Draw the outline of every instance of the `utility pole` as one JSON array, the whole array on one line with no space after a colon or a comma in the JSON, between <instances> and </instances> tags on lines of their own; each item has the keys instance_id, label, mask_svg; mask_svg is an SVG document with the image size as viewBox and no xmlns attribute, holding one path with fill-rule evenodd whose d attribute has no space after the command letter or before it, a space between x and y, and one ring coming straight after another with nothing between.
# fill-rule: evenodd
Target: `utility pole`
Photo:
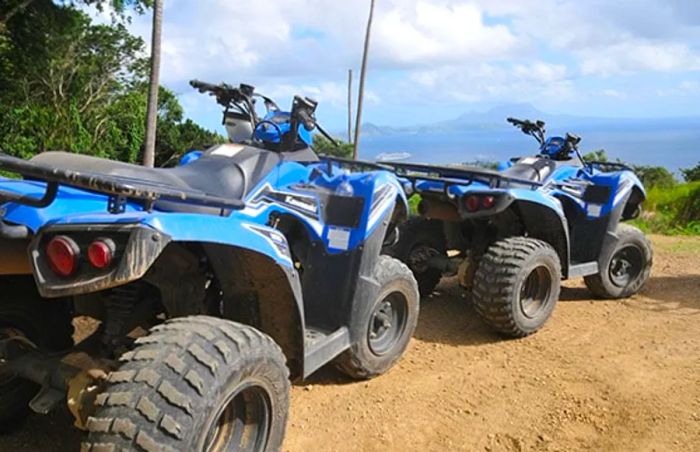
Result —
<instances>
[{"instance_id":1,"label":"utility pole","mask_svg":"<svg viewBox=\"0 0 700 452\"><path fill-rule=\"evenodd\" d=\"M347 103L347 131L348 143L352 143L352 69L348 69L348 80Z\"/></svg>"},{"instance_id":2,"label":"utility pole","mask_svg":"<svg viewBox=\"0 0 700 452\"><path fill-rule=\"evenodd\" d=\"M364 88L370 42L371 29L375 4L375 0L371 0L364 44L364 48L360 76L358 97L357 112L354 135L353 159L357 161L360 136L360 130L363 102Z\"/></svg>"},{"instance_id":3,"label":"utility pole","mask_svg":"<svg viewBox=\"0 0 700 452\"><path fill-rule=\"evenodd\" d=\"M155 147L157 123L158 99L161 51L162 20L163 12L163 0L154 0L153 7L152 42L150 80L149 84L145 139L143 161L143 165L147 167L153 167L155 158Z\"/></svg>"}]
</instances>

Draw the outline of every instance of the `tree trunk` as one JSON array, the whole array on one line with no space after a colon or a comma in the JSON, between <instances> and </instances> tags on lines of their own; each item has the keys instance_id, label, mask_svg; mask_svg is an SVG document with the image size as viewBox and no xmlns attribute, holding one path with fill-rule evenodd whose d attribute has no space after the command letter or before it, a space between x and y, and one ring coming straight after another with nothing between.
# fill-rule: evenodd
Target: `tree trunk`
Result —
<instances>
[{"instance_id":1,"label":"tree trunk","mask_svg":"<svg viewBox=\"0 0 700 452\"><path fill-rule=\"evenodd\" d=\"M352 69L348 69L348 84L347 107L347 135L348 143L352 143Z\"/></svg>"},{"instance_id":2,"label":"tree trunk","mask_svg":"<svg viewBox=\"0 0 700 452\"><path fill-rule=\"evenodd\" d=\"M34 0L23 0L14 6L9 7L7 11L0 11L0 31L4 28L6 24L11 18L22 10L30 5Z\"/></svg>"},{"instance_id":3,"label":"tree trunk","mask_svg":"<svg viewBox=\"0 0 700 452\"><path fill-rule=\"evenodd\" d=\"M370 6L370 10L368 19L364 44L362 63L360 74L359 88L358 97L357 112L354 135L353 159L357 161L360 138L361 121L362 113L364 89L365 80L370 42L370 38L375 2L375 0L371 0Z\"/></svg>"},{"instance_id":4,"label":"tree trunk","mask_svg":"<svg viewBox=\"0 0 700 452\"><path fill-rule=\"evenodd\" d=\"M155 158L155 147L157 123L159 82L161 51L162 18L163 12L163 0L154 0L153 7L153 18L152 41L150 82L149 86L145 141L143 159L143 165L149 167L153 167Z\"/></svg>"}]
</instances>

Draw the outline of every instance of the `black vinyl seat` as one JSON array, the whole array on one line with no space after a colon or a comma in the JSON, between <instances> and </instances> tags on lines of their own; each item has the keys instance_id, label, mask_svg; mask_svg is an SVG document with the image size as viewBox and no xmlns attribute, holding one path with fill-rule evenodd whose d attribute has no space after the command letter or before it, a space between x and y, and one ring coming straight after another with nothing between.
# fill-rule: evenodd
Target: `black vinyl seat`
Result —
<instances>
[{"instance_id":1,"label":"black vinyl seat","mask_svg":"<svg viewBox=\"0 0 700 452\"><path fill-rule=\"evenodd\" d=\"M120 177L127 181L141 182L179 189L189 189L232 200L241 199L284 158L282 154L251 147L244 147L231 155L219 155L208 151L200 158L186 165L172 168L147 168L142 166L84 155L61 152L45 152L32 158L32 162L57 168ZM221 209L174 202L158 201L154 207L159 210L185 212L208 213Z\"/></svg>"},{"instance_id":2,"label":"black vinyl seat","mask_svg":"<svg viewBox=\"0 0 700 452\"><path fill-rule=\"evenodd\" d=\"M516 178L538 182L542 182L555 170L557 165L556 162L548 158L538 157L526 157L521 159L520 159L512 166L504 170L503 174Z\"/></svg>"}]
</instances>

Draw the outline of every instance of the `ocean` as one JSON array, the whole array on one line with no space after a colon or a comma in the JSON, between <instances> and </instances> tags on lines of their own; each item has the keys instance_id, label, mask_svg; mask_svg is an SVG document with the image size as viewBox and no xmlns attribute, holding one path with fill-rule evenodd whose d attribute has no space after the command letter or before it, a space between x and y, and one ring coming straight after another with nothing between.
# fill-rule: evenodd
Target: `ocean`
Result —
<instances>
[{"instance_id":1,"label":"ocean","mask_svg":"<svg viewBox=\"0 0 700 452\"><path fill-rule=\"evenodd\" d=\"M375 160L386 154L392 154L404 161L438 164L504 160L517 156L536 154L537 144L534 139L513 129L499 129L441 133L403 133L368 136L361 138L360 159ZM582 139L579 149L584 153L604 148L610 160L618 159L629 164L663 166L677 174L680 168L693 167L700 162L700 127L696 124L684 124L676 126L663 123L663 127L656 127L633 125L620 125L603 128L599 126L583 126L573 129ZM549 136L566 133L560 130L552 130Z\"/></svg>"}]
</instances>

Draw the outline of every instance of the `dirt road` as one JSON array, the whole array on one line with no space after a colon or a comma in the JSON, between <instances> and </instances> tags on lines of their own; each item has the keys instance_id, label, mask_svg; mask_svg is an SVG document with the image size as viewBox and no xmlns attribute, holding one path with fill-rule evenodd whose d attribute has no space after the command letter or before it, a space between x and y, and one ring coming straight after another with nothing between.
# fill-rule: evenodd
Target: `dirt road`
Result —
<instances>
[{"instance_id":1,"label":"dirt road","mask_svg":"<svg viewBox=\"0 0 700 452\"><path fill-rule=\"evenodd\" d=\"M417 333L408 352L398 366L386 375L368 382L350 382L332 370L323 370L308 383L293 388L291 417L285 447L289 451L461 450L496 451L543 450L700 451L700 239L653 237L656 255L653 276L641 295L625 301L594 301L579 282L567 283L561 301L547 327L533 336L522 340L504 340L490 332L479 320L454 280L442 282L439 295L424 301ZM34 416L16 433L0 437L0 451L77 450L81 435L70 429L70 420L65 411L46 417Z\"/></svg>"}]
</instances>

